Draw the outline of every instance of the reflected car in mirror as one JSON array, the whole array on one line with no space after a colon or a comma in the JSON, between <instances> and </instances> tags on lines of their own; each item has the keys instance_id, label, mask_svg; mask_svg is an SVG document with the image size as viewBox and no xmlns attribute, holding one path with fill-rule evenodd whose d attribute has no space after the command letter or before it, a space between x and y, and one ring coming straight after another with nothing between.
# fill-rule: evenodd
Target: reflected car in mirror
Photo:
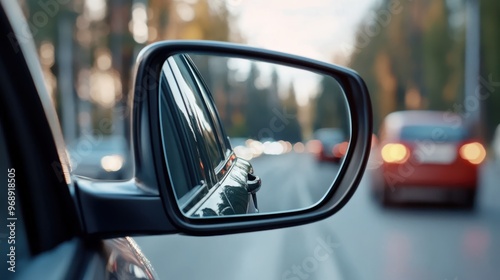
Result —
<instances>
[{"instance_id":1,"label":"reflected car in mirror","mask_svg":"<svg viewBox=\"0 0 500 280\"><path fill-rule=\"evenodd\" d=\"M314 150L317 155L317 159L320 161L331 161L339 163L341 159L345 156L348 146L348 140L345 135L342 129L338 128L324 128L317 130L314 134L314 140L308 144L314 146Z\"/></svg>"}]
</instances>

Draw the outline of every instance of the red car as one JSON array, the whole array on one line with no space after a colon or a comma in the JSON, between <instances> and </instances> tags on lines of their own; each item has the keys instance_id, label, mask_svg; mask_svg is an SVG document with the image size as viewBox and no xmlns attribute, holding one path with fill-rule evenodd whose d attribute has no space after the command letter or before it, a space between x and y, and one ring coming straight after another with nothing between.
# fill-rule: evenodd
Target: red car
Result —
<instances>
[{"instance_id":1,"label":"red car","mask_svg":"<svg viewBox=\"0 0 500 280\"><path fill-rule=\"evenodd\" d=\"M418 202L422 201L435 202L458 202L467 207L473 208L477 188L478 174L478 167L486 157L486 152L482 144L476 139L472 138L467 130L461 117L450 112L424 111L402 111L389 114L382 123L380 131L380 144L376 154L380 163L375 179L375 190L385 205L393 201L408 202Z\"/></svg>"},{"instance_id":2,"label":"red car","mask_svg":"<svg viewBox=\"0 0 500 280\"><path fill-rule=\"evenodd\" d=\"M313 146L314 153L316 153L316 156L319 161L327 161L340 162L346 153L348 146L348 142L346 138L345 133L339 128L322 128L314 131L314 140L312 140L310 145Z\"/></svg>"}]
</instances>

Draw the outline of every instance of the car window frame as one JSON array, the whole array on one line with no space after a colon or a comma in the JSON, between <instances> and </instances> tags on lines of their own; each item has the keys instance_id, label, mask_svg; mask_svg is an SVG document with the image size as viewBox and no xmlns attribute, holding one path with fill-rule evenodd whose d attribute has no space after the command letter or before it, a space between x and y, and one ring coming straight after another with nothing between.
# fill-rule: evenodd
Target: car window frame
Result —
<instances>
[{"instance_id":1,"label":"car window frame","mask_svg":"<svg viewBox=\"0 0 500 280\"><path fill-rule=\"evenodd\" d=\"M190 208L194 204L202 198L196 199L204 196L208 191L208 187L206 182L209 175L205 170L200 170L195 163L202 157L202 153L198 148L196 141L197 136L195 130L192 126L191 119L181 92L173 73L170 62L166 62L163 67L160 79L160 86L165 88L165 92L161 91L159 93L161 102L159 108L163 139L164 153L167 155L171 152L178 154L177 157L181 159L187 170L180 168L179 170L184 173L181 177L170 174L174 187L180 208L185 210ZM165 114L167 123L163 122L163 115ZM180 189L179 187L186 186L186 191ZM183 141L186 138L191 141ZM168 173L172 173L171 169Z\"/></svg>"},{"instance_id":2,"label":"car window frame","mask_svg":"<svg viewBox=\"0 0 500 280\"><path fill-rule=\"evenodd\" d=\"M193 91L191 88L187 89L184 87L190 87L186 84L185 77L181 72L178 61L177 61L172 57L168 59L170 70L173 75L176 86L177 84L178 93L183 105L178 108L184 108L188 124L191 128L195 138L196 144L195 148L199 151L199 156L191 159L193 163L202 160L200 165L205 175L207 187L209 189L218 182L216 181L207 147L201 127L198 115L194 113L195 109L191 103L187 96L186 91ZM186 147L186 149L190 149L194 147Z\"/></svg>"},{"instance_id":3,"label":"car window frame","mask_svg":"<svg viewBox=\"0 0 500 280\"><path fill-rule=\"evenodd\" d=\"M210 158L208 159L211 163L211 169L216 173L224 163L226 158L225 152L219 136L219 132L214 121L213 115L207 105L207 101L208 101L202 93L202 89L197 80L199 73L193 72L193 68L189 64L186 56L182 54L173 58L177 61L177 65L181 73L188 74L182 77L192 91L192 96L196 99L196 104L193 104L192 100L187 100L193 109L199 108L202 112L194 109L195 118L202 134L201 142L203 142ZM213 134L213 142L214 146L212 147L211 139L207 139L204 134L209 133ZM214 148L215 148L217 158L213 158L209 151ZM209 125L210 131L206 130L205 124Z\"/></svg>"},{"instance_id":4,"label":"car window frame","mask_svg":"<svg viewBox=\"0 0 500 280\"><path fill-rule=\"evenodd\" d=\"M194 77L200 89L200 92L206 102L205 103L207 107L213 121L214 126L218 134L219 139L221 144L223 144L223 149L226 157L230 157L233 153L233 151L227 135L221 121L217 116L219 116L213 97L207 85L203 79L202 81L202 76L192 59L187 55L183 55L186 57L186 61L194 74L195 73Z\"/></svg>"},{"instance_id":5,"label":"car window frame","mask_svg":"<svg viewBox=\"0 0 500 280\"><path fill-rule=\"evenodd\" d=\"M165 153L169 153L167 145L177 142L183 151L179 151L189 164L192 170L188 172L184 171L183 176L189 177L192 172L203 174L203 180L199 183L188 179L187 191L180 191L176 185L184 183L177 178L170 178L176 190L177 203L183 212L187 213L200 203L210 197L213 193L224 181L234 164L236 158L220 121L217 117L217 113L214 101L211 94L195 66L187 55L182 54L167 58L162 68L161 75L163 80L160 84L161 88L166 87L159 92L160 98L168 98L170 102L165 103L171 112L175 112L175 125L168 124L178 129L164 127L167 124L162 121L162 129L163 137L169 137L169 140L163 139ZM209 126L218 155L217 165L210 157L207 140L204 138L203 129L200 118L204 118L205 124ZM182 135L194 138L194 147L181 140ZM202 161L202 170L194 163ZM159 107L160 114L167 109ZM174 137L180 138L175 141ZM192 149L198 151L193 153ZM170 133L165 131L170 129Z\"/></svg>"},{"instance_id":6,"label":"car window frame","mask_svg":"<svg viewBox=\"0 0 500 280\"><path fill-rule=\"evenodd\" d=\"M221 125L210 111L207 103L211 103L211 99L207 99L207 95L203 95L200 80L196 78L200 76L196 69L196 68L189 64L189 61L186 55L182 54L171 58L176 62L174 66L179 67L179 71L184 70L184 74L190 74L179 78L190 79L194 87L193 90L193 95L198 95L202 102L202 109L207 117L208 124L211 125L212 130L220 155L220 160L215 167L211 159L206 159L206 162L210 164L209 166L210 174L212 177L209 187L210 189L218 185L226 173L225 169L227 168L228 163L230 160L232 151L227 149L228 145L225 141L221 143L221 139L225 136L219 134L220 128L217 128L217 124ZM206 142L204 138L202 138L203 146L206 146ZM183 94L182 95L186 102L190 102ZM203 134L199 135L203 137Z\"/></svg>"}]
</instances>

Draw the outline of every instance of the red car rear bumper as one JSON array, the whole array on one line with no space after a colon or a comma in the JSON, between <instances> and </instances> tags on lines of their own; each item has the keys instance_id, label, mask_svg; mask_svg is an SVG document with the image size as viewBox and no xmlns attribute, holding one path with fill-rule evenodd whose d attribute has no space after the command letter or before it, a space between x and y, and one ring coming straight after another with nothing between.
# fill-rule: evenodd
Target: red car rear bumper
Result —
<instances>
[{"instance_id":1,"label":"red car rear bumper","mask_svg":"<svg viewBox=\"0 0 500 280\"><path fill-rule=\"evenodd\" d=\"M477 187L478 167L467 162L460 161L455 163L447 165L433 164L421 164L409 162L401 164L394 164L384 163L381 168L383 176L384 187L389 188L420 187L456 189L472 189Z\"/></svg>"}]
</instances>

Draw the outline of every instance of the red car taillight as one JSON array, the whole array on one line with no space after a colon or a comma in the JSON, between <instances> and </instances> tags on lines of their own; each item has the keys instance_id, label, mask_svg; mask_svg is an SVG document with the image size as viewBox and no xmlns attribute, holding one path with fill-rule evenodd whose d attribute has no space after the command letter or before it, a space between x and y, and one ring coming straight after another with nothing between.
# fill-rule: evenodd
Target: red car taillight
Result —
<instances>
[{"instance_id":1,"label":"red car taillight","mask_svg":"<svg viewBox=\"0 0 500 280\"><path fill-rule=\"evenodd\" d=\"M405 145L398 143L387 143L389 144L385 144L381 150L381 155L383 160L387 163L403 163L407 161L410 156L410 151Z\"/></svg>"},{"instance_id":2,"label":"red car taillight","mask_svg":"<svg viewBox=\"0 0 500 280\"><path fill-rule=\"evenodd\" d=\"M314 139L316 140L309 140L311 141L307 142L306 147L309 152L315 154L319 154L321 153L323 149L323 145L322 145L321 141Z\"/></svg>"},{"instance_id":3,"label":"red car taillight","mask_svg":"<svg viewBox=\"0 0 500 280\"><path fill-rule=\"evenodd\" d=\"M477 142L473 142L471 143L467 143L461 146L459 150L460 157L468 161L473 164L479 164L483 162L486 156L486 151L482 144L481 144Z\"/></svg>"},{"instance_id":4,"label":"red car taillight","mask_svg":"<svg viewBox=\"0 0 500 280\"><path fill-rule=\"evenodd\" d=\"M338 144L334 146L332 152L335 157L339 158L343 157L346 153L348 148L349 143L345 141L343 142Z\"/></svg>"}]
</instances>

